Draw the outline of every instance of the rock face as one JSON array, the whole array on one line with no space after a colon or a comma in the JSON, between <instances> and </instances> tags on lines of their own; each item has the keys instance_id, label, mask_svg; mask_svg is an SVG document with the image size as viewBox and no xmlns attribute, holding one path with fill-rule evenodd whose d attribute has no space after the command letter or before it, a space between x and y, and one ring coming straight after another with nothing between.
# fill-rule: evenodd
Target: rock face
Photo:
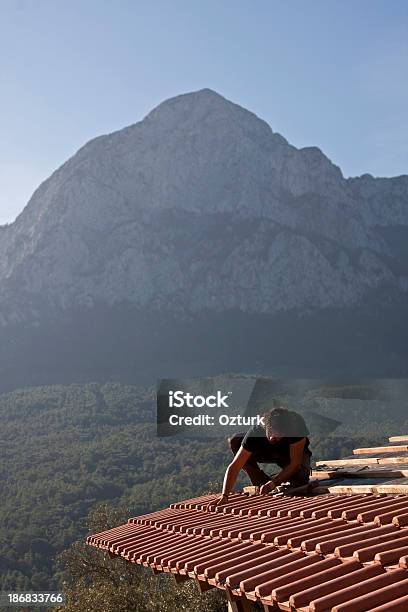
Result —
<instances>
[{"instance_id":1,"label":"rock face","mask_svg":"<svg viewBox=\"0 0 408 612\"><path fill-rule=\"evenodd\" d=\"M210 90L206 89L166 100L135 125L91 140L40 186L16 221L0 230L0 324L35 318L40 301L59 309L103 303L111 305L128 299L140 308L165 308L190 314L208 310L220 312L233 308L250 313L271 313L283 310L352 306L361 302L371 292L385 291L396 296L407 291L408 262L404 248L408 234L408 176L378 180L368 175L346 180L338 168L316 147L296 149L255 115Z\"/></svg>"},{"instance_id":2,"label":"rock face","mask_svg":"<svg viewBox=\"0 0 408 612\"><path fill-rule=\"evenodd\" d=\"M187 376L186 364L212 364L205 372L244 367L241 356L246 356L245 367L294 363L294 357L309 369L314 358L319 368L330 361L335 371L372 372L372 368L361 369L361 364L385 364L379 376L408 373L406 310L408 303L408 175L389 179L366 176L348 179L317 147L295 148L255 115L207 88L166 100L136 124L90 141L40 185L14 223L0 228L0 386L76 380L102 379L122 376L123 367L133 372L149 363L151 371L158 372L158 363L179 364L178 375Z\"/></svg>"}]
</instances>

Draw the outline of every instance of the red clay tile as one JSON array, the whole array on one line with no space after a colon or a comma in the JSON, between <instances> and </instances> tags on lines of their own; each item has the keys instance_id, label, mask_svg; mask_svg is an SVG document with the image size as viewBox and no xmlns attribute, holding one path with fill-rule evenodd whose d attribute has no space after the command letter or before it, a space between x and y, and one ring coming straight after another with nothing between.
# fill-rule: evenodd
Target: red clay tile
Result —
<instances>
[{"instance_id":1,"label":"red clay tile","mask_svg":"<svg viewBox=\"0 0 408 612\"><path fill-rule=\"evenodd\" d=\"M407 526L408 526L408 513L404 513L406 514L398 514L394 517L392 523L400 527Z\"/></svg>"},{"instance_id":2,"label":"red clay tile","mask_svg":"<svg viewBox=\"0 0 408 612\"><path fill-rule=\"evenodd\" d=\"M193 561L188 561L185 566L187 570L187 566L192 569L191 573L207 577L207 576L204 572L213 567L218 568L221 559L223 561L233 560L234 562L251 550L251 545L248 544L225 542L225 547L224 552L222 555L218 552L208 556L204 554L199 556ZM209 573L208 577L210 577Z\"/></svg>"},{"instance_id":3,"label":"red clay tile","mask_svg":"<svg viewBox=\"0 0 408 612\"><path fill-rule=\"evenodd\" d=\"M345 564L338 560L338 563L333 565L332 567L323 567L323 564L316 564L313 568L313 574L308 577L302 579L301 584L302 591L325 583L348 574L352 571L361 567L357 562ZM281 602L289 599L289 597L296 595L300 586L298 581L295 580L277 588L272 591L272 599ZM323 568L319 570L319 565ZM299 603L296 604L299 608Z\"/></svg>"},{"instance_id":4,"label":"red clay tile","mask_svg":"<svg viewBox=\"0 0 408 612\"><path fill-rule=\"evenodd\" d=\"M179 551L168 554L162 563L170 567L177 567L177 564L182 565L188 561L193 561L202 555L212 551L218 551L221 555L226 543L221 540L214 542L214 540L198 540L196 544L182 551Z\"/></svg>"},{"instance_id":5,"label":"red clay tile","mask_svg":"<svg viewBox=\"0 0 408 612\"><path fill-rule=\"evenodd\" d=\"M178 560L193 558L193 559L200 555L213 551L220 551L224 550L228 543L220 539L214 540L207 538L192 538L191 540L186 542L184 546L182 544L177 548L169 548L166 550L162 550L155 552L147 557L148 563L155 563L154 558L160 559L160 565L167 565L171 568L174 560L174 567Z\"/></svg>"},{"instance_id":6,"label":"red clay tile","mask_svg":"<svg viewBox=\"0 0 408 612\"><path fill-rule=\"evenodd\" d=\"M263 514L267 516L273 517L277 517L281 518L284 516L291 516L291 512L296 508L304 506L305 500L303 499L298 499L296 504L294 504L292 499L290 505L285 501L280 504L275 504L264 511L260 511L260 514Z\"/></svg>"},{"instance_id":7,"label":"red clay tile","mask_svg":"<svg viewBox=\"0 0 408 612\"><path fill-rule=\"evenodd\" d=\"M406 612L408 609L408 596L404 596L399 598L392 601L389 601L381 605L374 608L372 608L367 612Z\"/></svg>"},{"instance_id":8,"label":"red clay tile","mask_svg":"<svg viewBox=\"0 0 408 612\"><path fill-rule=\"evenodd\" d=\"M247 571L244 575L240 577L239 590L244 593L252 590L264 580L267 580L271 570L274 566L266 564L269 567L260 568L254 566L251 571ZM283 568L290 572L293 567L293 563L297 563L309 558L316 562L322 558L317 556L313 557L307 557L299 551L290 551L286 548L285 553L285 562L283 565L281 560L276 561L276 568Z\"/></svg>"},{"instance_id":9,"label":"red clay tile","mask_svg":"<svg viewBox=\"0 0 408 612\"><path fill-rule=\"evenodd\" d=\"M329 518L340 518L344 511L352 509L358 505L360 506L365 504L366 509L367 507L368 509L373 502L378 500L379 496L371 494L364 495L349 495L349 502L344 501L344 507L339 506L335 508L329 510L327 514ZM353 500L354 497L359 498L354 501Z\"/></svg>"},{"instance_id":10,"label":"red clay tile","mask_svg":"<svg viewBox=\"0 0 408 612\"><path fill-rule=\"evenodd\" d=\"M229 588L232 593L254 600L259 599L272 608L277 601L284 610L290 607L310 612L339 608L339 612L366 610L368 604L380 612L388 610L400 611L407 602L402 591L408 578L407 555L402 554L408 549L408 514L403 510L408 507L406 496L368 495L327 495L315 497L249 496L237 493L232 495L225 506L207 506L217 495L207 495L179 502L166 509L131 518L126 524L87 537L87 543L153 569L198 578L203 585ZM354 554L353 560L343 559ZM375 592L379 596L373 605ZM399 607L387 607L397 602Z\"/></svg>"},{"instance_id":11,"label":"red clay tile","mask_svg":"<svg viewBox=\"0 0 408 612\"><path fill-rule=\"evenodd\" d=\"M405 570L400 569L393 572L384 572L379 575L373 577L366 580L355 583L350 586L335 591L327 595L313 601L310 605L311 612L320 612L328 610L335 610L340 611L340 605L344 604L371 593L390 585L395 584L398 580L402 580L406 575ZM351 609L350 612L357 612L357 610ZM370 570L373 568L365 568L364 569ZM377 566L379 569L381 566Z\"/></svg>"},{"instance_id":12,"label":"red clay tile","mask_svg":"<svg viewBox=\"0 0 408 612\"><path fill-rule=\"evenodd\" d=\"M335 538L328 539L322 538L322 541L316 545L316 552L323 554L328 554L334 552L335 549L351 544L350 549L342 549L341 556L350 556L358 543L362 541L366 538L370 538L377 534L382 535L390 533L395 533L390 526L387 526L380 528L372 526L359 524L354 523L352 529L337 534ZM379 534L379 529L384 530Z\"/></svg>"},{"instance_id":13,"label":"red clay tile","mask_svg":"<svg viewBox=\"0 0 408 612\"><path fill-rule=\"evenodd\" d=\"M398 520L393 521L395 520L393 519L397 519L397 514L398 510L393 510L385 513L377 514L373 517L373 522L378 526L389 524L393 524L397 526L401 526L403 525L399 525Z\"/></svg>"},{"instance_id":14,"label":"red clay tile","mask_svg":"<svg viewBox=\"0 0 408 612\"><path fill-rule=\"evenodd\" d=\"M192 551L194 554L189 553L187 558L182 556L178 557L178 560L174 566L178 569L185 567L186 571L190 571L194 566L198 560L211 559L214 561L217 559L223 559L228 549L228 543L224 541L220 540L219 545L208 548L204 548ZM245 555L245 549L241 548L236 551L236 555L240 557ZM260 555L262 551L257 551L256 554ZM170 562L169 565L173 565Z\"/></svg>"},{"instance_id":15,"label":"red clay tile","mask_svg":"<svg viewBox=\"0 0 408 612\"><path fill-rule=\"evenodd\" d=\"M255 496L248 497L246 502L238 505L230 512L235 515L239 510L245 511L246 510L255 510L258 506L262 508L266 506L270 509L275 507L278 511L280 509L278 508L293 507L295 504L304 503L304 498L297 498L296 500L288 497L284 499L280 498L278 503L271 495L259 495Z\"/></svg>"},{"instance_id":16,"label":"red clay tile","mask_svg":"<svg viewBox=\"0 0 408 612\"><path fill-rule=\"evenodd\" d=\"M389 572L389 577L395 578L395 582L387 586L383 586L375 590L372 590L363 594L359 597L357 597L334 607L333 612L362 612L367 611L371 607L380 605L401 597L408 596L408 579L405 571L405 578L396 574L402 570L395 570L395 572Z\"/></svg>"},{"instance_id":17,"label":"red clay tile","mask_svg":"<svg viewBox=\"0 0 408 612\"><path fill-rule=\"evenodd\" d=\"M405 509L408 509L408 499L400 501L396 500L391 501L393 502L385 503L381 506L381 510L377 509L373 509L360 513L357 517L358 522L368 522L373 521L376 516L379 515L389 514L390 512L394 511L394 515L397 514Z\"/></svg>"},{"instance_id":18,"label":"red clay tile","mask_svg":"<svg viewBox=\"0 0 408 612\"><path fill-rule=\"evenodd\" d=\"M320 526L327 525L329 521L326 518L314 520L315 519L305 519L301 520L299 519L295 519L286 527L277 527L270 530L265 529L262 539L263 542L273 542L275 538L279 538L285 543L292 533L293 534L296 530L299 531L300 529L304 530L309 528L316 529ZM344 525L344 520L340 522ZM285 536L287 536L285 540Z\"/></svg>"},{"instance_id":19,"label":"red clay tile","mask_svg":"<svg viewBox=\"0 0 408 612\"><path fill-rule=\"evenodd\" d=\"M336 547L334 553L336 556L343 557L348 557L353 555L354 551L377 544L385 543L393 540L398 537L399 530L396 529L395 532L390 532L377 536L374 530L372 532L368 531L363 534L360 534L354 541L349 544L341 545ZM387 529L384 527L380 529Z\"/></svg>"},{"instance_id":20,"label":"red clay tile","mask_svg":"<svg viewBox=\"0 0 408 612\"><path fill-rule=\"evenodd\" d=\"M254 559L244 560L244 558L236 559L234 564L231 564L227 567L223 569L219 568L215 575L217 582L227 580L227 584L231 585L231 580L237 575L241 576L244 572L253 570L254 566L257 568L271 564L277 560L279 560L278 565L282 563L282 557L285 557L285 549L274 549L270 547L265 547L265 552L261 555L257 552L256 563L254 565ZM240 580L236 580L234 584L239 584Z\"/></svg>"},{"instance_id":21,"label":"red clay tile","mask_svg":"<svg viewBox=\"0 0 408 612\"><path fill-rule=\"evenodd\" d=\"M324 500L320 500L319 497L315 498L309 505L309 507L300 509L299 516L306 518L310 517L315 518L319 518L318 516L314 516L315 513L319 513L323 516L327 517L330 510L334 511L335 509L343 507L346 508L350 506L350 500L348 496L339 496L336 498L325 498ZM364 499L364 496L358 496L359 498ZM334 518L341 518L339 516Z\"/></svg>"},{"instance_id":22,"label":"red clay tile","mask_svg":"<svg viewBox=\"0 0 408 612\"><path fill-rule=\"evenodd\" d=\"M376 543L369 545L369 541L366 542L367 546L360 548L354 552L353 556L358 559L361 563L373 560L376 554L398 547L408 546L408 533L405 534L405 536L400 532L391 539L380 543L376 542L376 538L370 541Z\"/></svg>"},{"instance_id":23,"label":"red clay tile","mask_svg":"<svg viewBox=\"0 0 408 612\"><path fill-rule=\"evenodd\" d=\"M322 559L317 555L313 556L305 556L302 560L290 564L290 571L286 571L288 566L284 566L269 573L268 579L255 587L255 592L258 597L263 597L272 593L273 590L291 583L306 579L318 572L338 565L335 558L330 558Z\"/></svg>"},{"instance_id":24,"label":"red clay tile","mask_svg":"<svg viewBox=\"0 0 408 612\"><path fill-rule=\"evenodd\" d=\"M289 604L291 607L298 608L308 605L314 598L326 595L357 582L362 578L367 579L384 571L374 567L371 571L366 571L362 574L363 571L360 564L354 560L343 562L332 570L327 570L324 578L319 577L319 581L314 583L303 581L299 584L295 585L289 599ZM330 576L328 572L334 571L335 575ZM301 587L300 591L296 590Z\"/></svg>"},{"instance_id":25,"label":"red clay tile","mask_svg":"<svg viewBox=\"0 0 408 612\"><path fill-rule=\"evenodd\" d=\"M140 563L145 562L150 563L155 554L161 553L169 549L173 550L178 547L181 548L189 545L189 541L182 538L178 538L176 539L169 534L166 534L167 537L160 540L155 540L150 543L148 542L144 542L139 545L135 545L127 551L127 556L128 556L135 560L140 558Z\"/></svg>"},{"instance_id":26,"label":"red clay tile","mask_svg":"<svg viewBox=\"0 0 408 612\"><path fill-rule=\"evenodd\" d=\"M88 536L86 541L90 544L102 543L102 541L109 541L110 537L114 538L116 534L132 533L132 525L126 524L119 527L110 530L106 530L102 532Z\"/></svg>"},{"instance_id":27,"label":"red clay tile","mask_svg":"<svg viewBox=\"0 0 408 612\"><path fill-rule=\"evenodd\" d=\"M384 507L389 506L390 502L391 501L387 498L365 501L361 504L357 504L354 508L347 510L343 511L342 517L346 520L352 520L356 519L358 515L367 511L370 511L378 509L379 510ZM392 498L393 500L396 498Z\"/></svg>"},{"instance_id":28,"label":"red clay tile","mask_svg":"<svg viewBox=\"0 0 408 612\"><path fill-rule=\"evenodd\" d=\"M299 520L295 518L293 519L287 517L279 518L267 518L268 523L270 530L275 529L281 529L288 528L292 526L294 527L299 525ZM247 537L250 531L250 540L261 540L262 536L267 530L264 525L263 528L255 527L251 530L247 530L245 533L245 537Z\"/></svg>"},{"instance_id":29,"label":"red clay tile","mask_svg":"<svg viewBox=\"0 0 408 612\"><path fill-rule=\"evenodd\" d=\"M262 528L266 528L271 521L267 519L263 519L252 517L231 522L227 525L219 530L219 534L223 537L233 538L237 538L239 533L248 529L251 533L254 530Z\"/></svg>"},{"instance_id":30,"label":"red clay tile","mask_svg":"<svg viewBox=\"0 0 408 612\"><path fill-rule=\"evenodd\" d=\"M320 554L326 554L333 551L338 544L339 539L350 536L354 536L362 532L363 529L373 529L361 526L356 526L352 523L345 523L344 527L340 528L340 532L337 528L334 539L331 532L325 535L319 535L321 536L306 539L301 542L301 549L311 553L314 549Z\"/></svg>"},{"instance_id":31,"label":"red clay tile","mask_svg":"<svg viewBox=\"0 0 408 612\"><path fill-rule=\"evenodd\" d=\"M244 559L257 558L257 555L261 555L267 549L260 544L241 544L230 544L222 556L218 554L206 558L202 557L196 560L196 564L191 568L193 573L210 578L215 576L218 570L221 570L233 566L240 561ZM236 550L239 545L240 549Z\"/></svg>"},{"instance_id":32,"label":"red clay tile","mask_svg":"<svg viewBox=\"0 0 408 612\"><path fill-rule=\"evenodd\" d=\"M312 518L320 518L326 516L329 518L340 518L343 511L356 505L358 500L362 500L367 496L361 495L356 495L357 500L352 500L349 495L347 498L342 497L339 499L322 505L320 509L315 509L312 513Z\"/></svg>"},{"instance_id":33,"label":"red clay tile","mask_svg":"<svg viewBox=\"0 0 408 612\"><path fill-rule=\"evenodd\" d=\"M296 498L292 498L289 503L286 502L278 507L277 512L277 517L289 516L293 517L298 516L300 512L317 503L315 499L311 498L304 498L300 499Z\"/></svg>"},{"instance_id":34,"label":"red clay tile","mask_svg":"<svg viewBox=\"0 0 408 612\"><path fill-rule=\"evenodd\" d=\"M383 546L381 552L376 553L374 559L376 562L380 563L384 566L399 563L401 558L407 551L407 545L401 547L395 548L391 548L387 551ZM394 545L390 542L390 546ZM400 566L403 567L403 565Z\"/></svg>"},{"instance_id":35,"label":"red clay tile","mask_svg":"<svg viewBox=\"0 0 408 612\"><path fill-rule=\"evenodd\" d=\"M224 558L219 558L215 560L209 562L207 566L204 568L199 565L194 567L195 573L199 574L203 573L206 578L215 578L217 572L222 571L228 567L230 567L231 557L230 559ZM240 556L235 554L235 559L232 560L232 567L240 562ZM286 550L273 549L275 552L279 552L281 557L290 552ZM254 563L253 566L258 568L258 564Z\"/></svg>"},{"instance_id":36,"label":"red clay tile","mask_svg":"<svg viewBox=\"0 0 408 612\"><path fill-rule=\"evenodd\" d=\"M332 535L341 531L344 527L344 525L331 525L327 524L326 526L312 529L305 530L301 530L290 537L287 542L287 546L291 548L295 548L300 547L303 541L310 538L317 540L327 535ZM276 541L280 538L276 538L275 541ZM336 521L332 521L333 524Z\"/></svg>"},{"instance_id":37,"label":"red clay tile","mask_svg":"<svg viewBox=\"0 0 408 612\"><path fill-rule=\"evenodd\" d=\"M242 561L251 558L256 559L263 554L267 552L268 549L260 544L245 544L241 543L237 544L233 544L229 542L224 542L224 547L221 555L218 551L212 551L205 555L204 554L192 561L186 562L185 569L189 572L194 570L197 574L202 573L209 564L224 563L236 563L238 559Z\"/></svg>"}]
</instances>

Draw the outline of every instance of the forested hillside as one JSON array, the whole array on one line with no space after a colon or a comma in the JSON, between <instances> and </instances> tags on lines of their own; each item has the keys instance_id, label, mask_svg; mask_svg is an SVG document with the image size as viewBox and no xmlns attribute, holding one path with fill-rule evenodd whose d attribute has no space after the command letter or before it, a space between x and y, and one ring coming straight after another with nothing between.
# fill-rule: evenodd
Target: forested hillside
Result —
<instances>
[{"instance_id":1,"label":"forested hillside","mask_svg":"<svg viewBox=\"0 0 408 612\"><path fill-rule=\"evenodd\" d=\"M30 388L0 395L0 443L2 460L0 467L1 502L0 511L0 587L33 590L57 588L62 575L54 562L55 556L87 533L86 519L91 509L101 502L108 502L111 507L126 508L133 516L165 506L174 501L200 494L221 481L230 455L225 439L193 440L160 439L156 437L155 410L155 389L132 386L90 383ZM378 410L374 419L366 419L358 428L358 421L329 436L311 439L315 459L335 458L350 452L357 445L385 441L379 422L390 418ZM331 413L330 405L321 406L322 412ZM404 417L400 415L400 427Z\"/></svg>"}]
</instances>

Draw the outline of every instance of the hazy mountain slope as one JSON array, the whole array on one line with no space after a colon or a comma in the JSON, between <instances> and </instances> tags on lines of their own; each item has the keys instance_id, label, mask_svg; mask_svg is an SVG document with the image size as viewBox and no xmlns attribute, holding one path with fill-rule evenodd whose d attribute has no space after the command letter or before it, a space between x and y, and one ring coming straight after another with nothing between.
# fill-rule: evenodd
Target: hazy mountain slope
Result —
<instances>
[{"instance_id":1,"label":"hazy mountain slope","mask_svg":"<svg viewBox=\"0 0 408 612\"><path fill-rule=\"evenodd\" d=\"M0 359L10 373L16 362L40 351L32 330L39 329L42 340L50 335L49 321L56 325L51 340L63 333L66 347L88 318L102 319L107 351L116 343L118 320L131 335L137 332L140 341L133 347L151 354L153 362L162 355L162 345L170 340L166 333L153 340L158 326L167 331L175 316L186 344L193 328L211 343L202 349L202 360L212 360L215 346L206 332L221 329L227 346L238 333L247 338L274 336L276 325L282 334L281 351L299 351L301 337L290 338L293 317L314 316L313 333L327 317L326 329L334 326L347 353L355 342L359 322L369 316L360 353L372 355L373 334L381 324L378 350L391 350L383 322L395 313L398 322L406 306L408 283L408 176L377 180L368 175L348 180L317 147L296 149L258 117L207 88L164 101L137 124L90 141L40 185L15 222L0 229L0 325L3 335ZM84 351L96 342L88 327L83 335ZM275 317L287 314L288 337ZM67 351L74 360L82 339ZM124 308L130 315L122 320ZM179 362L175 353L169 361ZM259 363L265 361L261 349Z\"/></svg>"},{"instance_id":2,"label":"hazy mountain slope","mask_svg":"<svg viewBox=\"0 0 408 612\"><path fill-rule=\"evenodd\" d=\"M41 296L61 308L73 304L92 305L96 300L111 304L127 298L139 306L172 304L174 308L195 312L208 308L220 311L233 307L250 312L273 312L279 309L347 305L359 302L367 291L385 284L398 289L401 281L386 259L393 254L376 225L406 223L407 181L401 178L397 188L387 189L380 183L376 189L368 178L346 181L339 170L316 148L295 149L254 115L208 89L174 98L159 105L142 122L89 142L39 187L22 213L2 234L0 281L5 295ZM13 316L25 318L23 304ZM379 210L381 206L389 208L388 216Z\"/></svg>"}]
</instances>

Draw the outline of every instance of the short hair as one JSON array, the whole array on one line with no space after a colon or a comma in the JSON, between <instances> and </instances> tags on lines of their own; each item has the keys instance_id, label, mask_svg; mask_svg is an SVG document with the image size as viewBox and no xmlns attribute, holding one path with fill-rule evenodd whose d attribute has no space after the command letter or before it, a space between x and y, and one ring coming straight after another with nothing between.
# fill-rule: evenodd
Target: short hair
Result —
<instances>
[{"instance_id":1,"label":"short hair","mask_svg":"<svg viewBox=\"0 0 408 612\"><path fill-rule=\"evenodd\" d=\"M262 415L265 430L282 437L299 436L305 437L310 433L302 416L296 412L280 406L276 407Z\"/></svg>"}]
</instances>

